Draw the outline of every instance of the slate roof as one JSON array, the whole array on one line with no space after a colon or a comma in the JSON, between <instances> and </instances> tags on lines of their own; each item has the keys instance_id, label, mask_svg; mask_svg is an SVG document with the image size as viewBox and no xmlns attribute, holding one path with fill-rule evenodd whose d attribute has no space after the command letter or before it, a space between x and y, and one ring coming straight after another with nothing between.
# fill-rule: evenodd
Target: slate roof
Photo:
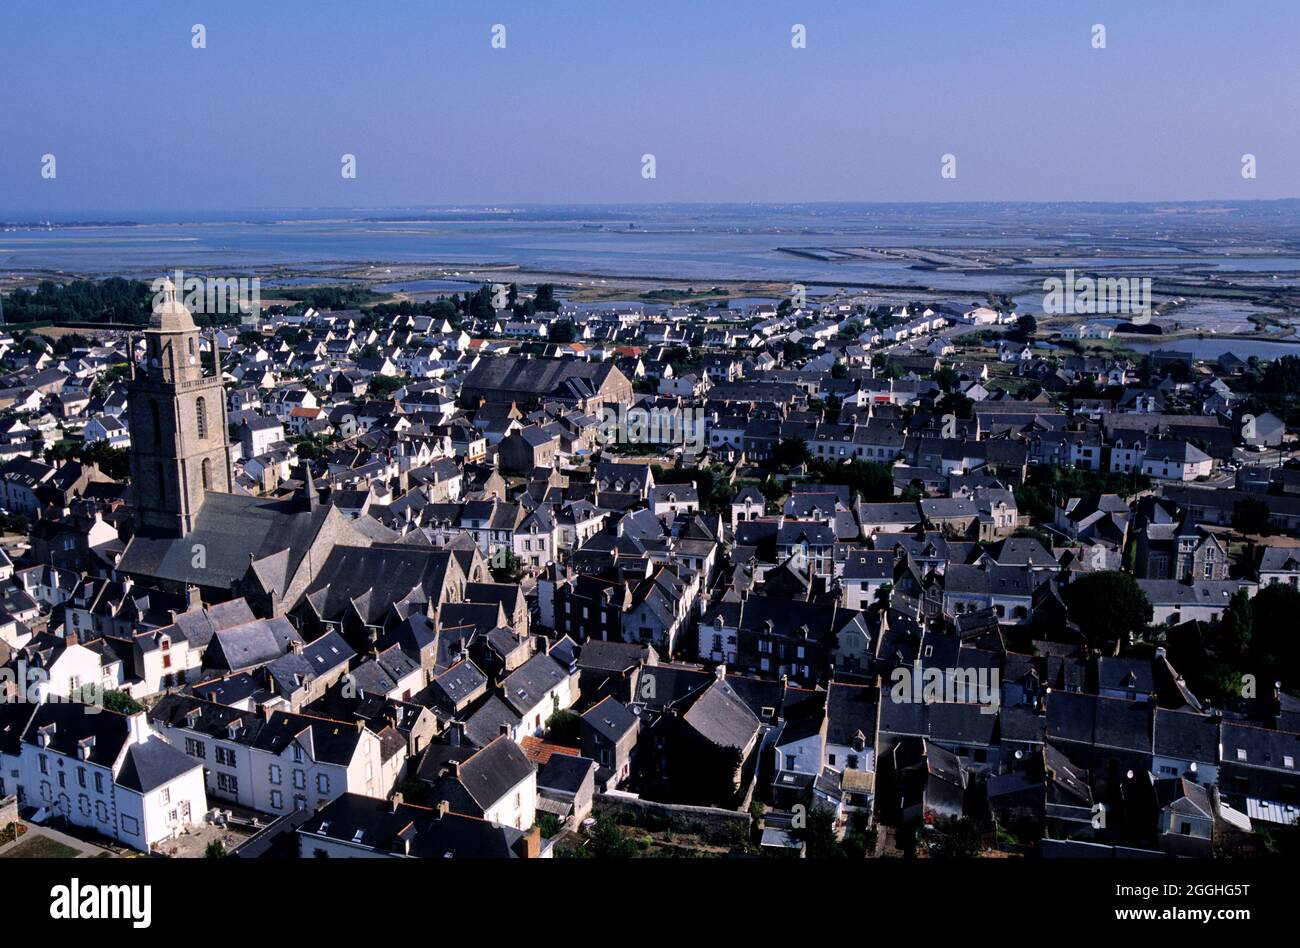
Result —
<instances>
[{"instance_id":1,"label":"slate roof","mask_svg":"<svg viewBox=\"0 0 1300 948\"><path fill-rule=\"evenodd\" d=\"M190 771L203 768L201 762L189 757L160 738L151 735L146 741L130 744L115 782L126 789L142 793L149 793Z\"/></svg>"},{"instance_id":2,"label":"slate roof","mask_svg":"<svg viewBox=\"0 0 1300 948\"><path fill-rule=\"evenodd\" d=\"M296 499L278 500L209 491L196 518L194 529L184 539L141 532L136 534L128 544L117 567L124 573L207 587L229 588L248 572L251 559L262 560L277 553L287 553L280 578L291 576L332 509L326 506L306 511ZM194 546L204 547L203 566L195 566Z\"/></svg>"},{"instance_id":3,"label":"slate roof","mask_svg":"<svg viewBox=\"0 0 1300 948\"><path fill-rule=\"evenodd\" d=\"M558 686L568 678L568 670L562 667L547 653L539 652L504 679L502 683L502 695L506 703L522 714L533 708L547 692Z\"/></svg>"},{"instance_id":4,"label":"slate roof","mask_svg":"<svg viewBox=\"0 0 1300 948\"><path fill-rule=\"evenodd\" d=\"M502 735L461 762L459 770L459 783L480 808L485 810L501 799L514 787L535 772L534 764L529 760L519 745L507 736Z\"/></svg>"},{"instance_id":5,"label":"slate roof","mask_svg":"<svg viewBox=\"0 0 1300 948\"><path fill-rule=\"evenodd\" d=\"M683 717L684 721L710 742L718 746L743 750L754 738L761 725L759 720L725 681L715 680L696 700Z\"/></svg>"},{"instance_id":6,"label":"slate roof","mask_svg":"<svg viewBox=\"0 0 1300 948\"><path fill-rule=\"evenodd\" d=\"M581 718L601 736L612 743L616 743L636 725L637 717L623 704L611 697L606 697L582 714Z\"/></svg>"},{"instance_id":7,"label":"slate roof","mask_svg":"<svg viewBox=\"0 0 1300 948\"><path fill-rule=\"evenodd\" d=\"M286 618L272 619L257 619L241 625L217 631L214 635L219 651L220 665L215 652L210 651L206 654L214 657L213 667L223 667L235 671L253 668L269 663L285 655L293 643L302 643L302 638Z\"/></svg>"},{"instance_id":8,"label":"slate roof","mask_svg":"<svg viewBox=\"0 0 1300 948\"><path fill-rule=\"evenodd\" d=\"M577 794L588 774L599 767L595 761L585 757L557 753L553 753L537 777L538 788L566 794Z\"/></svg>"},{"instance_id":9,"label":"slate roof","mask_svg":"<svg viewBox=\"0 0 1300 948\"><path fill-rule=\"evenodd\" d=\"M475 817L451 812L440 815L435 810L404 803L394 806L388 801L346 792L334 799L301 826L298 832L310 848L311 837L323 837L345 842L355 842L385 852L429 859L468 858L512 858L516 855L513 848L523 834L514 828L499 826Z\"/></svg>"}]
</instances>

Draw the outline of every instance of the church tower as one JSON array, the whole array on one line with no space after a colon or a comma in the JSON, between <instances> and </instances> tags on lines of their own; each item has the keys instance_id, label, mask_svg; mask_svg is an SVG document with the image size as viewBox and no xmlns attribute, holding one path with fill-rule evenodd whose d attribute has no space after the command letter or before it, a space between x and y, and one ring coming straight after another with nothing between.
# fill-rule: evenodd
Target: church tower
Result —
<instances>
[{"instance_id":1,"label":"church tower","mask_svg":"<svg viewBox=\"0 0 1300 948\"><path fill-rule=\"evenodd\" d=\"M136 368L132 350L132 376L129 392L130 462L137 529L184 537L192 530L207 491L232 492L226 399L222 383L219 348L212 338L210 374L205 375L199 342L199 331L171 280L163 280L161 301L155 306L145 335L146 351L143 369Z\"/></svg>"}]
</instances>

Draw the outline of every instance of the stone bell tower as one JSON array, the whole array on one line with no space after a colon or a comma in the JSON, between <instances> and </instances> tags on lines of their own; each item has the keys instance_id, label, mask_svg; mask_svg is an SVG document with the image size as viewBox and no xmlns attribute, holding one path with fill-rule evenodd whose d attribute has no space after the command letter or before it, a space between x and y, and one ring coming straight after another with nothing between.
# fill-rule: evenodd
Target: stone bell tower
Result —
<instances>
[{"instance_id":1,"label":"stone bell tower","mask_svg":"<svg viewBox=\"0 0 1300 948\"><path fill-rule=\"evenodd\" d=\"M146 351L143 369L136 367L132 345L132 376L129 389L130 465L137 528L183 537L191 531L207 491L232 492L226 399L222 383L219 348L214 335L207 375L201 356L198 329L171 280L164 280L145 335Z\"/></svg>"}]
</instances>

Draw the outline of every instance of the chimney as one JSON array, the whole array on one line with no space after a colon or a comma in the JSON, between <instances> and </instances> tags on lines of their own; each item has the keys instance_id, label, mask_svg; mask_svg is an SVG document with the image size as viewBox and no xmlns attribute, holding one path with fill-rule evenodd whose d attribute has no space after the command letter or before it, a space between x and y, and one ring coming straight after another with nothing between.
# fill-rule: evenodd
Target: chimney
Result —
<instances>
[{"instance_id":1,"label":"chimney","mask_svg":"<svg viewBox=\"0 0 1300 948\"><path fill-rule=\"evenodd\" d=\"M356 722L356 728L358 733L364 733L366 726L366 721L363 719L358 719Z\"/></svg>"},{"instance_id":2,"label":"chimney","mask_svg":"<svg viewBox=\"0 0 1300 948\"><path fill-rule=\"evenodd\" d=\"M502 722L499 726L499 735L509 737L511 733L511 726L507 723Z\"/></svg>"},{"instance_id":3,"label":"chimney","mask_svg":"<svg viewBox=\"0 0 1300 948\"><path fill-rule=\"evenodd\" d=\"M436 818L440 819L449 813L449 802L445 800L441 800L436 803L435 810Z\"/></svg>"},{"instance_id":4,"label":"chimney","mask_svg":"<svg viewBox=\"0 0 1300 948\"><path fill-rule=\"evenodd\" d=\"M535 859L540 857L541 837L540 830L535 824L521 836L513 845L514 851L519 858Z\"/></svg>"},{"instance_id":5,"label":"chimney","mask_svg":"<svg viewBox=\"0 0 1300 948\"><path fill-rule=\"evenodd\" d=\"M403 795L400 791L393 793L390 803L390 813L396 813L403 804L404 800Z\"/></svg>"},{"instance_id":6,"label":"chimney","mask_svg":"<svg viewBox=\"0 0 1300 948\"><path fill-rule=\"evenodd\" d=\"M721 681L725 679L727 669L725 663L720 663L715 670L715 676L717 680Z\"/></svg>"},{"instance_id":7,"label":"chimney","mask_svg":"<svg viewBox=\"0 0 1300 948\"><path fill-rule=\"evenodd\" d=\"M75 632L70 632L65 635L65 645L70 646L78 644L78 638Z\"/></svg>"},{"instance_id":8,"label":"chimney","mask_svg":"<svg viewBox=\"0 0 1300 948\"><path fill-rule=\"evenodd\" d=\"M449 760L446 765L447 769L447 773L450 778L454 780L459 780L460 776L460 761L454 760Z\"/></svg>"}]
</instances>

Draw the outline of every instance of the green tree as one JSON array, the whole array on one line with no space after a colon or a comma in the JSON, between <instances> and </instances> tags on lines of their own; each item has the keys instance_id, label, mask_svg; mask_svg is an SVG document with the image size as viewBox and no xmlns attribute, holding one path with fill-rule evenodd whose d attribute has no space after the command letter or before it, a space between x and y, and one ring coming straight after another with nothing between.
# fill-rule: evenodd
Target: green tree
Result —
<instances>
[{"instance_id":1,"label":"green tree","mask_svg":"<svg viewBox=\"0 0 1300 948\"><path fill-rule=\"evenodd\" d=\"M591 829L589 850L595 858L627 859L637 856L637 848L635 842L626 836L619 825L609 817L600 817Z\"/></svg>"},{"instance_id":2,"label":"green tree","mask_svg":"<svg viewBox=\"0 0 1300 948\"><path fill-rule=\"evenodd\" d=\"M1259 498L1249 497L1234 502L1231 523L1232 528L1240 533L1257 535L1269 533L1270 523L1270 510L1267 502Z\"/></svg>"},{"instance_id":3,"label":"green tree","mask_svg":"<svg viewBox=\"0 0 1300 948\"><path fill-rule=\"evenodd\" d=\"M570 742L578 740L579 728L579 716L572 711L561 709L552 713L546 722L546 729L548 738L558 741Z\"/></svg>"},{"instance_id":4,"label":"green tree","mask_svg":"<svg viewBox=\"0 0 1300 948\"><path fill-rule=\"evenodd\" d=\"M1221 661L1229 664L1235 668L1240 668L1247 661L1252 649L1254 614L1253 602L1244 589L1238 589L1231 598L1223 614L1221 632L1218 642L1218 654Z\"/></svg>"},{"instance_id":5,"label":"green tree","mask_svg":"<svg viewBox=\"0 0 1300 948\"><path fill-rule=\"evenodd\" d=\"M1021 340L1027 341L1033 336L1037 329L1037 321L1032 315L1026 314L1019 317L1016 323L1015 335Z\"/></svg>"},{"instance_id":6,"label":"green tree","mask_svg":"<svg viewBox=\"0 0 1300 948\"><path fill-rule=\"evenodd\" d=\"M1088 643L1094 647L1117 641L1132 642L1145 631L1152 619L1153 609L1145 593L1130 574L1117 571L1100 571L1087 574L1069 583L1064 589L1063 596L1071 617L1079 626Z\"/></svg>"},{"instance_id":7,"label":"green tree","mask_svg":"<svg viewBox=\"0 0 1300 948\"><path fill-rule=\"evenodd\" d=\"M1281 681L1288 691L1294 691L1300 683L1300 671L1296 668L1300 657L1300 638L1296 633L1296 617L1300 615L1300 590L1288 584L1270 584L1261 588L1251 602L1252 622L1251 646L1248 670L1262 677L1269 686L1275 681Z\"/></svg>"},{"instance_id":8,"label":"green tree","mask_svg":"<svg viewBox=\"0 0 1300 948\"><path fill-rule=\"evenodd\" d=\"M773 453L773 463L778 469L786 470L810 462L811 456L807 444L802 438L785 438L780 441Z\"/></svg>"},{"instance_id":9,"label":"green tree","mask_svg":"<svg viewBox=\"0 0 1300 948\"><path fill-rule=\"evenodd\" d=\"M953 391L961 380L956 370L949 366L943 366L934 373L934 380L944 392L949 393Z\"/></svg>"},{"instance_id":10,"label":"green tree","mask_svg":"<svg viewBox=\"0 0 1300 948\"><path fill-rule=\"evenodd\" d=\"M961 818L937 821L931 828L932 835L928 841L928 853L931 858L952 859L967 859L976 857L982 849L982 833L978 825L969 818Z\"/></svg>"},{"instance_id":11,"label":"green tree","mask_svg":"<svg viewBox=\"0 0 1300 948\"><path fill-rule=\"evenodd\" d=\"M559 834L562 828L561 822L556 815L548 812L539 812L537 819L537 825L543 837L549 839L553 838Z\"/></svg>"},{"instance_id":12,"label":"green tree","mask_svg":"<svg viewBox=\"0 0 1300 948\"><path fill-rule=\"evenodd\" d=\"M808 858L844 858L847 854L836 837L833 815L828 810L815 806L806 811L806 822L803 828L795 831L795 836L806 843Z\"/></svg>"},{"instance_id":13,"label":"green tree","mask_svg":"<svg viewBox=\"0 0 1300 948\"><path fill-rule=\"evenodd\" d=\"M123 690L109 690L102 693L102 701L103 707L108 710L124 714L133 714L145 710L144 706L131 697L129 693Z\"/></svg>"},{"instance_id":14,"label":"green tree","mask_svg":"<svg viewBox=\"0 0 1300 948\"><path fill-rule=\"evenodd\" d=\"M517 584L522 577L522 563L519 557L512 551L504 547L499 547L494 553L490 561L490 570L496 583Z\"/></svg>"}]
</instances>

